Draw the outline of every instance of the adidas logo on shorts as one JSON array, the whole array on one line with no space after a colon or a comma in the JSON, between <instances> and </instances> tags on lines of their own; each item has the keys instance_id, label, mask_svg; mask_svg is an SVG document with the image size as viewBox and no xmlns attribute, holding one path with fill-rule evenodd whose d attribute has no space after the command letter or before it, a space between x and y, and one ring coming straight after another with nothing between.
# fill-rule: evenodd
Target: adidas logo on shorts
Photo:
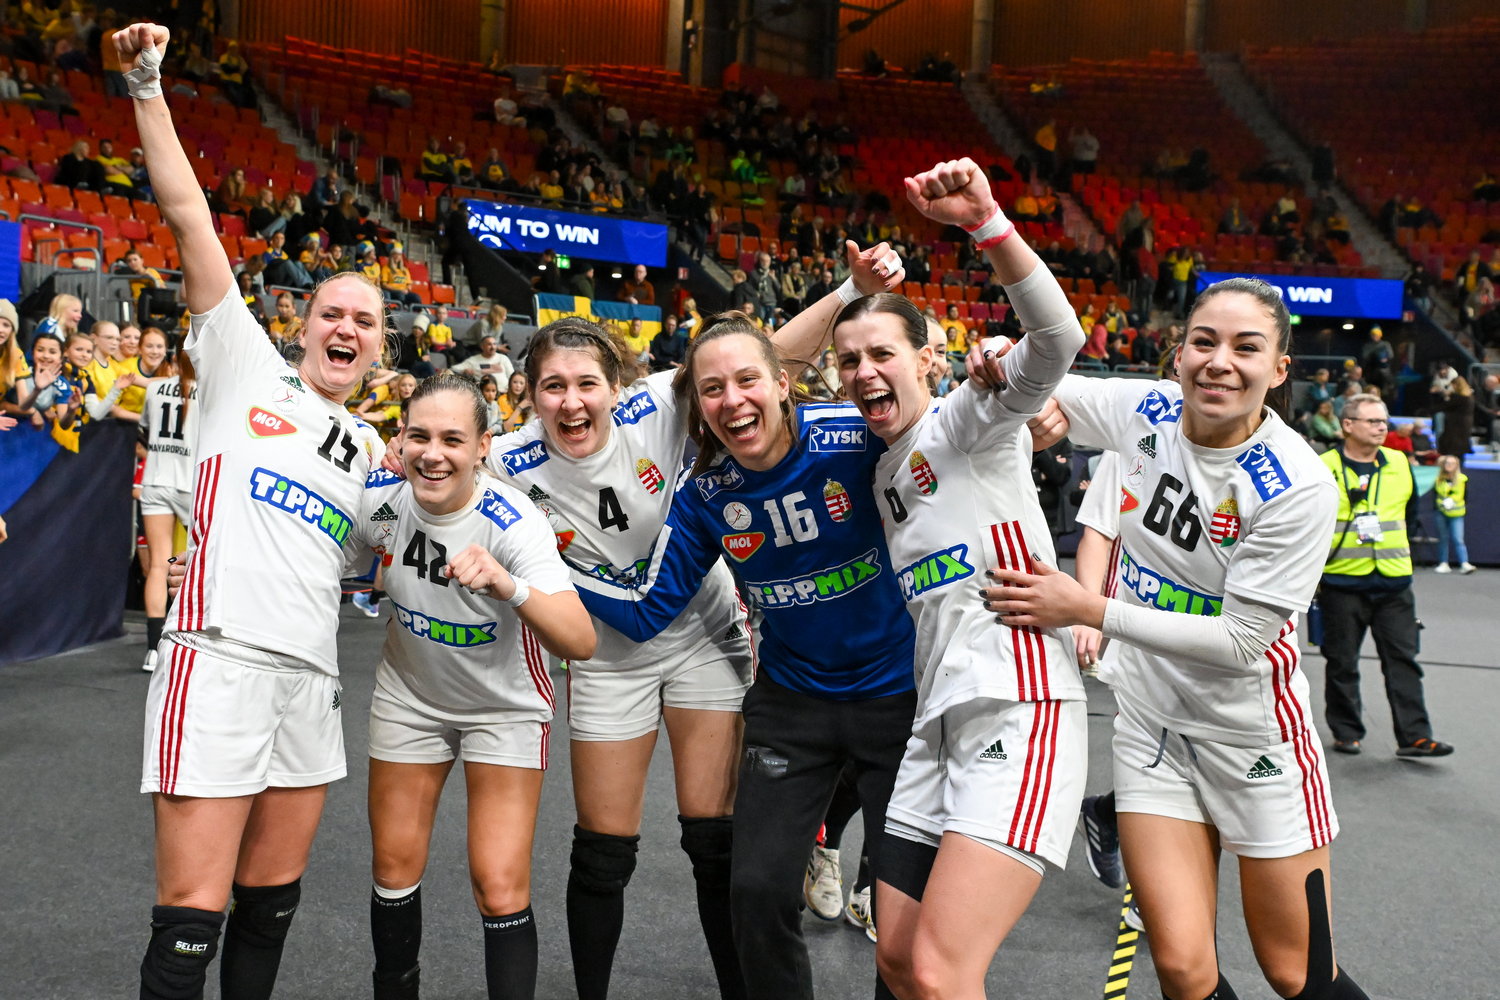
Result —
<instances>
[{"instance_id":1,"label":"adidas logo on shorts","mask_svg":"<svg viewBox=\"0 0 1500 1000\"><path fill-rule=\"evenodd\" d=\"M398 516L388 502L380 506L370 517L370 522L386 522L398 520Z\"/></svg>"},{"instance_id":2,"label":"adidas logo on shorts","mask_svg":"<svg viewBox=\"0 0 1500 1000\"><path fill-rule=\"evenodd\" d=\"M1156 435L1152 434L1140 439L1137 443L1137 448L1145 457L1156 459Z\"/></svg>"},{"instance_id":3,"label":"adidas logo on shorts","mask_svg":"<svg viewBox=\"0 0 1500 1000\"><path fill-rule=\"evenodd\" d=\"M334 693L331 706L331 711L338 711L341 707L341 690L336 690Z\"/></svg>"},{"instance_id":4,"label":"adidas logo on shorts","mask_svg":"<svg viewBox=\"0 0 1500 1000\"><path fill-rule=\"evenodd\" d=\"M1247 773L1247 779L1259 779L1280 776L1284 773L1282 769L1275 766L1267 756L1263 755L1256 760Z\"/></svg>"},{"instance_id":5,"label":"adidas logo on shorts","mask_svg":"<svg viewBox=\"0 0 1500 1000\"><path fill-rule=\"evenodd\" d=\"M978 755L980 760L1008 760L1008 754L1004 752L1001 740L997 739L992 745Z\"/></svg>"}]
</instances>

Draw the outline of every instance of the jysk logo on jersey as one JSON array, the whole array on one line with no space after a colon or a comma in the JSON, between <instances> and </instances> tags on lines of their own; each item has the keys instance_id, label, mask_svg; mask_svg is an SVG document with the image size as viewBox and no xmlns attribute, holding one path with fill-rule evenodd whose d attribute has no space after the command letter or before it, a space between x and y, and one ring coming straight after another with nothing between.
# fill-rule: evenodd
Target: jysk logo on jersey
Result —
<instances>
[{"instance_id":1,"label":"jysk logo on jersey","mask_svg":"<svg viewBox=\"0 0 1500 1000\"><path fill-rule=\"evenodd\" d=\"M475 625L444 621L395 604L397 621L414 636L451 647L469 647L485 645L495 642L496 622L485 622Z\"/></svg>"},{"instance_id":2,"label":"jysk logo on jersey","mask_svg":"<svg viewBox=\"0 0 1500 1000\"><path fill-rule=\"evenodd\" d=\"M1290 488L1290 481L1278 459L1265 443L1260 443L1238 456L1236 461L1249 475L1262 501L1267 501Z\"/></svg>"},{"instance_id":3,"label":"jysk logo on jersey","mask_svg":"<svg viewBox=\"0 0 1500 1000\"><path fill-rule=\"evenodd\" d=\"M657 412L657 407L649 392L644 390L617 404L613 413L613 422L617 425L638 424L640 420L649 415Z\"/></svg>"},{"instance_id":4,"label":"jysk logo on jersey","mask_svg":"<svg viewBox=\"0 0 1500 1000\"><path fill-rule=\"evenodd\" d=\"M1209 537L1216 545L1225 548L1233 545L1239 538L1241 525L1237 503L1231 496L1218 504L1212 516L1209 528Z\"/></svg>"},{"instance_id":5,"label":"jysk logo on jersey","mask_svg":"<svg viewBox=\"0 0 1500 1000\"><path fill-rule=\"evenodd\" d=\"M520 519L520 513L502 497L487 490L475 509L499 526L503 531Z\"/></svg>"},{"instance_id":6,"label":"jysk logo on jersey","mask_svg":"<svg viewBox=\"0 0 1500 1000\"><path fill-rule=\"evenodd\" d=\"M352 526L350 518L335 506L296 481L264 468L257 468L250 473L251 498L300 517L341 546L345 540Z\"/></svg>"},{"instance_id":7,"label":"jysk logo on jersey","mask_svg":"<svg viewBox=\"0 0 1500 1000\"><path fill-rule=\"evenodd\" d=\"M704 500L709 500L719 492L737 489L743 484L744 480L743 474L731 464L719 472L706 474L695 478L696 483Z\"/></svg>"},{"instance_id":8,"label":"jysk logo on jersey","mask_svg":"<svg viewBox=\"0 0 1500 1000\"><path fill-rule=\"evenodd\" d=\"M288 420L258 406L252 406L247 415L247 429L252 437L261 438L283 436L298 432L297 426Z\"/></svg>"},{"instance_id":9,"label":"jysk logo on jersey","mask_svg":"<svg viewBox=\"0 0 1500 1000\"><path fill-rule=\"evenodd\" d=\"M544 441L539 440L527 446L502 453L500 457L503 466L509 474L515 475L546 462L550 458Z\"/></svg>"},{"instance_id":10,"label":"jysk logo on jersey","mask_svg":"<svg viewBox=\"0 0 1500 1000\"><path fill-rule=\"evenodd\" d=\"M1179 421L1183 404L1181 399L1172 400L1159 390L1152 390L1141 400L1135 411L1143 415L1152 426L1162 423L1174 423Z\"/></svg>"},{"instance_id":11,"label":"jysk logo on jersey","mask_svg":"<svg viewBox=\"0 0 1500 1000\"><path fill-rule=\"evenodd\" d=\"M660 492L664 485L664 478L655 463L645 457L636 461L635 466L637 477L647 489L648 493L655 494Z\"/></svg>"},{"instance_id":12,"label":"jysk logo on jersey","mask_svg":"<svg viewBox=\"0 0 1500 1000\"><path fill-rule=\"evenodd\" d=\"M843 522L852 516L852 502L845 488L838 482L830 479L826 481L823 491L825 506L831 518L836 522Z\"/></svg>"},{"instance_id":13,"label":"jysk logo on jersey","mask_svg":"<svg viewBox=\"0 0 1500 1000\"><path fill-rule=\"evenodd\" d=\"M842 564L811 575L783 580L751 584L749 597L762 608L782 608L838 598L857 589L881 573L877 549L872 549L861 556Z\"/></svg>"},{"instance_id":14,"label":"jysk logo on jersey","mask_svg":"<svg viewBox=\"0 0 1500 1000\"><path fill-rule=\"evenodd\" d=\"M924 556L898 573L898 581L905 600L909 602L925 593L953 582L973 576L975 569L966 561L967 545L961 544L946 549L937 551Z\"/></svg>"},{"instance_id":15,"label":"jysk logo on jersey","mask_svg":"<svg viewBox=\"0 0 1500 1000\"><path fill-rule=\"evenodd\" d=\"M1144 604L1169 611L1207 616L1219 616L1222 608L1222 597L1199 592L1178 583L1137 563L1128 552L1121 550L1121 580Z\"/></svg>"},{"instance_id":16,"label":"jysk logo on jersey","mask_svg":"<svg viewBox=\"0 0 1500 1000\"><path fill-rule=\"evenodd\" d=\"M920 492L924 495L930 496L936 493L938 486L938 480L932 467L920 450L912 451L908 464L910 472Z\"/></svg>"},{"instance_id":17,"label":"jysk logo on jersey","mask_svg":"<svg viewBox=\"0 0 1500 1000\"><path fill-rule=\"evenodd\" d=\"M865 452L868 430L865 426L852 426L839 423L830 422L825 424L815 424L810 428L809 439L809 450L813 452Z\"/></svg>"},{"instance_id":18,"label":"jysk logo on jersey","mask_svg":"<svg viewBox=\"0 0 1500 1000\"><path fill-rule=\"evenodd\" d=\"M370 489L397 484L404 481L398 476L382 467L371 472L367 477L365 483L365 488Z\"/></svg>"},{"instance_id":19,"label":"jysk logo on jersey","mask_svg":"<svg viewBox=\"0 0 1500 1000\"><path fill-rule=\"evenodd\" d=\"M725 534L721 539L723 547L730 556L739 562L743 562L750 558L761 546L764 542L766 537L763 532L746 532L737 534Z\"/></svg>"},{"instance_id":20,"label":"jysk logo on jersey","mask_svg":"<svg viewBox=\"0 0 1500 1000\"><path fill-rule=\"evenodd\" d=\"M1140 439L1137 443L1137 449L1146 457L1154 459L1157 457L1156 452L1156 435L1152 434Z\"/></svg>"}]
</instances>

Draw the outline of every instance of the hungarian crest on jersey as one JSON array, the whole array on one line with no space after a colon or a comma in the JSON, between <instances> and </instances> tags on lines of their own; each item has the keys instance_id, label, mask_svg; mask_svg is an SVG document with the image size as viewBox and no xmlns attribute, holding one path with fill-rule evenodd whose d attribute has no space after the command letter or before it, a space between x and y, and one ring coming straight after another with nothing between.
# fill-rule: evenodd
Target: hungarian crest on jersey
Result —
<instances>
[{"instance_id":1,"label":"hungarian crest on jersey","mask_svg":"<svg viewBox=\"0 0 1500 1000\"><path fill-rule=\"evenodd\" d=\"M911 474L921 493L928 496L935 494L938 487L938 480L930 464L920 450L914 450L911 455L908 463Z\"/></svg>"},{"instance_id":2,"label":"hungarian crest on jersey","mask_svg":"<svg viewBox=\"0 0 1500 1000\"><path fill-rule=\"evenodd\" d=\"M829 514L835 522L842 522L848 519L852 514L852 503L848 493L840 483L831 479L826 481L823 491L824 502Z\"/></svg>"},{"instance_id":3,"label":"hungarian crest on jersey","mask_svg":"<svg viewBox=\"0 0 1500 1000\"><path fill-rule=\"evenodd\" d=\"M665 485L664 477L654 462L646 458L639 458L635 465L637 475L650 494L659 493Z\"/></svg>"},{"instance_id":4,"label":"hungarian crest on jersey","mask_svg":"<svg viewBox=\"0 0 1500 1000\"><path fill-rule=\"evenodd\" d=\"M1218 504L1212 516L1209 531L1209 537L1216 545L1227 548L1235 543L1239 537L1241 526L1238 507L1234 498L1230 497Z\"/></svg>"}]
</instances>

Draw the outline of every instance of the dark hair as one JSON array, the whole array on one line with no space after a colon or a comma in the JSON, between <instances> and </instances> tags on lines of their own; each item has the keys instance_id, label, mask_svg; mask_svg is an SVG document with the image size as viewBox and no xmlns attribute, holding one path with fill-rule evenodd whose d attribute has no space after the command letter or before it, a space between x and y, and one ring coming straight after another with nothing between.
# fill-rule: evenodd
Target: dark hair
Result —
<instances>
[{"instance_id":1,"label":"dark hair","mask_svg":"<svg viewBox=\"0 0 1500 1000\"><path fill-rule=\"evenodd\" d=\"M702 415L693 374L698 350L706 343L731 336L746 336L754 340L768 370L773 376L783 369L783 361L769 338L743 312L728 312L709 318L704 324L703 330L687 347L682 365L673 380L673 388L678 397L685 400L688 408L688 428L690 437L698 445L698 454L692 470L695 475L706 471L717 459L725 446L708 426ZM791 387L787 398L781 401L780 408L782 419L789 430L793 424L794 408L799 403L812 401L812 397L798 388L794 379L789 379Z\"/></svg>"},{"instance_id":2,"label":"dark hair","mask_svg":"<svg viewBox=\"0 0 1500 1000\"><path fill-rule=\"evenodd\" d=\"M1199 293L1189 314L1186 328L1191 330L1193 317L1204 303L1219 295L1232 292L1249 295L1262 306L1275 325L1276 335L1276 350L1279 356L1291 354L1292 336L1290 315L1279 290L1265 281L1247 277L1235 277L1213 283ZM1265 404L1287 423L1291 422L1291 401L1294 372L1289 370L1284 381L1267 392Z\"/></svg>"},{"instance_id":3,"label":"dark hair","mask_svg":"<svg viewBox=\"0 0 1500 1000\"><path fill-rule=\"evenodd\" d=\"M455 392L464 395L471 405L476 433L482 435L489 427L486 403L478 385L462 375L445 369L419 382L412 395L403 402L403 416L408 412L411 405L425 398L444 392Z\"/></svg>"},{"instance_id":4,"label":"dark hair","mask_svg":"<svg viewBox=\"0 0 1500 1000\"><path fill-rule=\"evenodd\" d=\"M639 376L639 368L632 353L618 336L600 325L580 316L566 316L544 326L534 335L527 349L525 372L529 383L534 387L539 380L543 363L550 354L559 349L590 351L598 362L609 384L617 387L633 381Z\"/></svg>"},{"instance_id":5,"label":"dark hair","mask_svg":"<svg viewBox=\"0 0 1500 1000\"><path fill-rule=\"evenodd\" d=\"M886 313L897 316L901 321L909 342L916 351L928 344L928 334L927 319L907 297L887 292L882 292L859 298L844 306L836 316L833 325L835 331L840 324L871 314Z\"/></svg>"}]
</instances>

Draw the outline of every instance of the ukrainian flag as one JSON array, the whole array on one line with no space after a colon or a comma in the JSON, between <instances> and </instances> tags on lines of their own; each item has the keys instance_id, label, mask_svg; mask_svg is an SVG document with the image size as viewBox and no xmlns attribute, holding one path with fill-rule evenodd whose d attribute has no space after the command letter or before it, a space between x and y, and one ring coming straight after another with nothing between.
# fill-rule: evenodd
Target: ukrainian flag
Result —
<instances>
[{"instance_id":1,"label":"ukrainian flag","mask_svg":"<svg viewBox=\"0 0 1500 1000\"><path fill-rule=\"evenodd\" d=\"M633 319L642 320L642 334L649 344L662 330L662 314L660 306L633 305L628 303L593 300L581 297L542 293L535 294L535 313L537 325L542 326L566 316L584 317L618 333L623 339L629 334Z\"/></svg>"}]
</instances>

